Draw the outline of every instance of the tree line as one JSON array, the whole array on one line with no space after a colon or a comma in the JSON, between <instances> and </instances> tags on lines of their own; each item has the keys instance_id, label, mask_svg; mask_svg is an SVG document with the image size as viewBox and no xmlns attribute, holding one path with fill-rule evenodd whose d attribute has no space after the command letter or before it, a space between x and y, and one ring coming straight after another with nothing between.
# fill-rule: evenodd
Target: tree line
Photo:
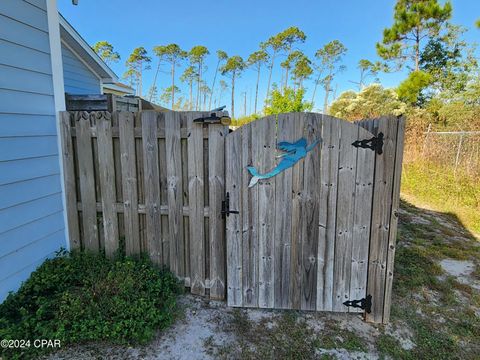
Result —
<instances>
[{"instance_id":1,"label":"tree line","mask_svg":"<svg viewBox=\"0 0 480 360\"><path fill-rule=\"evenodd\" d=\"M211 79L206 78L206 58L211 54L207 47L200 45L194 46L189 51L182 49L177 43L154 46L150 54L144 47L135 48L125 62L126 70L123 77L131 86L136 88L136 94L152 101L160 101L173 109L196 110L207 110L217 105L229 87L231 99L231 116L235 117L235 100L236 82L247 69L255 70L256 76L253 113L256 114L264 109L273 94L285 94L286 90L291 88L295 92L305 92L305 81L314 77L314 90L311 102L313 107L318 86L322 86L325 91L324 110L326 109L333 90L332 83L336 74L346 69L341 63L347 51L346 47L338 40L331 41L316 51L313 60L298 48L307 38L304 32L297 27L289 27L259 44L258 48L244 59L240 54L230 56L223 50L216 50L216 66ZM92 47L107 64L120 61L120 56L108 41L99 41ZM170 84L159 95L157 82L159 73L164 66L168 66L171 80ZM268 78L266 99L264 104L259 104L259 84L264 70L268 71ZM143 82L144 71L152 70L152 63L155 63L153 83L144 95ZM175 82L177 68L183 66L180 80L188 90L188 97L175 97L181 91ZM284 59L279 65L282 70L278 83L274 83L272 77L273 71L280 58ZM363 60L364 72L375 72L376 65L367 60ZM218 80L220 74L229 82L222 79Z\"/></svg>"},{"instance_id":2,"label":"tree line","mask_svg":"<svg viewBox=\"0 0 480 360\"><path fill-rule=\"evenodd\" d=\"M382 61L382 71L391 72L405 69L408 76L394 89L384 89L379 83L369 86L358 92L352 91L345 92L331 104L330 114L352 120L388 114L407 114L410 127L418 126L423 129L429 124L437 127L450 128L455 130L480 129L480 69L475 51L476 45L468 42L463 38L467 28L452 23L453 5L448 1L443 4L436 0L397 0L393 13L393 24L383 31L382 41L376 44L377 53ZM474 24L480 29L480 19Z\"/></svg>"},{"instance_id":3,"label":"tree line","mask_svg":"<svg viewBox=\"0 0 480 360\"><path fill-rule=\"evenodd\" d=\"M208 79L206 61L207 57L212 55L207 47L198 44L187 51L176 44L154 46L150 53L143 47L135 48L125 62L126 70L124 77L137 92L148 100L165 104L173 109L192 110L207 110L219 105L223 97L230 88L231 114L235 118L235 97L237 80L248 68L255 72L253 115L275 113L280 110L295 111L311 110L314 106L318 87L324 91L323 112L328 113L332 97L337 100L332 105L337 113L340 105L354 108L352 91L344 93L337 99L335 80L337 75L346 69L343 62L348 50L340 40L333 40L320 47L311 58L300 49L307 39L306 35L299 27L289 27L259 44L257 49L245 58L238 55L229 56L224 50L216 50L215 70ZM440 107L450 103L453 98L466 97L474 99L476 86L480 89L478 77L479 69L474 53L474 46L463 41L464 28L451 23L452 4L448 1L441 5L438 0L397 0L394 8L392 26L383 31L382 40L376 44L378 60L361 59L358 63L358 79L351 80L361 94L371 82L379 83L378 74L407 70L408 76L397 88L382 92L377 84L373 91L367 93L377 95L378 109L384 109L381 97L385 96L393 104L399 101L410 106L423 107ZM111 44L104 40L94 45L94 50L108 63L120 61L120 57ZM171 79L170 84L159 93L157 83L159 72L164 71L166 66ZM266 96L263 103L259 104L259 83L265 70L267 78ZM145 94L143 87L143 73L148 70L154 70L153 83ZM176 83L176 70L182 68L180 80L189 93L182 96L180 87ZM313 86L311 99L305 99L305 85L308 80ZM273 69L280 67L280 79L273 79ZM480 18L475 25L480 28Z\"/></svg>"}]
</instances>

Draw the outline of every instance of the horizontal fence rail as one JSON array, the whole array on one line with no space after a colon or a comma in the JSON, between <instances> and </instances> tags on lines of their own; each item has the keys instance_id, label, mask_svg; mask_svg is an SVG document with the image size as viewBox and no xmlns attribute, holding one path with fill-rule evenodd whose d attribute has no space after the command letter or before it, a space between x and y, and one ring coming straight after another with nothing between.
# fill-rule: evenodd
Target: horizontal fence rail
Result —
<instances>
[{"instance_id":1,"label":"horizontal fence rail","mask_svg":"<svg viewBox=\"0 0 480 360\"><path fill-rule=\"evenodd\" d=\"M168 266L194 294L207 295L214 299L225 299L225 252L224 221L221 216L221 204L224 194L224 140L229 127L221 124L210 124L206 126L192 120L211 114L199 112L166 112L144 111L139 113L98 111L100 112L63 112L61 121L65 184L71 247L99 251L112 255L120 249L128 255L147 253L156 264Z\"/></svg>"}]
</instances>

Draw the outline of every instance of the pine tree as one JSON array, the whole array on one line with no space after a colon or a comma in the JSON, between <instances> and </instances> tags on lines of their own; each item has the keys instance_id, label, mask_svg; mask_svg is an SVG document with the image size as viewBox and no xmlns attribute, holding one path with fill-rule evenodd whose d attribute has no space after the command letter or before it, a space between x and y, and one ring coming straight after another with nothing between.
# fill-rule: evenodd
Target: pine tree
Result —
<instances>
[{"instance_id":1,"label":"pine tree","mask_svg":"<svg viewBox=\"0 0 480 360\"><path fill-rule=\"evenodd\" d=\"M98 42L94 44L93 49L107 65L118 62L120 59L120 55L118 52L114 51L113 45L112 45L107 41L98 41Z\"/></svg>"},{"instance_id":2,"label":"pine tree","mask_svg":"<svg viewBox=\"0 0 480 360\"><path fill-rule=\"evenodd\" d=\"M199 109L200 95L200 90L202 78L202 75L205 69L204 66L204 62L205 58L209 53L208 49L204 46L199 45L193 47L188 54L190 61L191 65L197 67L197 91L196 104L195 109L197 110Z\"/></svg>"},{"instance_id":3,"label":"pine tree","mask_svg":"<svg viewBox=\"0 0 480 360\"><path fill-rule=\"evenodd\" d=\"M433 38L439 34L444 24L450 19L452 12L452 5L448 0L442 7L437 0L397 0L394 10L394 22L391 28L385 29L383 33L383 39L381 43L377 43L377 52L379 56L388 61L396 61L399 69L407 59L414 62L414 71L418 71L422 47L422 41Z\"/></svg>"},{"instance_id":4,"label":"pine tree","mask_svg":"<svg viewBox=\"0 0 480 360\"><path fill-rule=\"evenodd\" d=\"M248 67L252 67L257 72L256 87L255 91L254 110L255 115L257 112L257 108L258 92L260 77L261 67L268 61L269 57L266 51L262 50L258 50L253 53L248 57L247 64Z\"/></svg>"},{"instance_id":5,"label":"pine tree","mask_svg":"<svg viewBox=\"0 0 480 360\"><path fill-rule=\"evenodd\" d=\"M211 109L212 97L215 87L216 80L218 72L220 65L222 62L227 60L228 58L228 56L226 52L221 50L217 50L217 63L213 80L212 86L210 90L211 92L208 109Z\"/></svg>"},{"instance_id":6,"label":"pine tree","mask_svg":"<svg viewBox=\"0 0 480 360\"><path fill-rule=\"evenodd\" d=\"M235 105L234 101L235 93L235 80L240 76L241 72L245 69L246 65L244 61L240 56L236 55L236 56L229 57L225 65L221 69L222 75L226 75L230 76L231 80L231 86L232 90L231 97L231 115L234 119L234 113Z\"/></svg>"},{"instance_id":7,"label":"pine tree","mask_svg":"<svg viewBox=\"0 0 480 360\"><path fill-rule=\"evenodd\" d=\"M314 104L316 89L318 84L322 84L325 92L323 113L327 113L329 96L331 91L331 84L335 76L338 72L342 71L346 68L340 64L347 51L346 47L338 40L333 40L325 45L316 52L315 56L320 62L317 66L318 75L316 80L312 98L312 104ZM324 73L325 75L322 80L321 77Z\"/></svg>"},{"instance_id":8,"label":"pine tree","mask_svg":"<svg viewBox=\"0 0 480 360\"><path fill-rule=\"evenodd\" d=\"M193 110L193 81L197 78L197 74L195 68L192 66L188 66L184 71L180 78L181 81L184 82L188 83L189 87L189 110Z\"/></svg>"},{"instance_id":9,"label":"pine tree","mask_svg":"<svg viewBox=\"0 0 480 360\"><path fill-rule=\"evenodd\" d=\"M171 91L171 108L173 109L175 102L175 95L176 89L178 89L175 85L175 68L181 61L187 57L187 52L181 49L179 45L175 44L170 44L163 46L156 46L153 50L156 55L159 59L159 67L162 60L163 60L170 64L171 68L170 72L171 78L171 85L169 88ZM159 69L157 67L157 71L155 76L154 83L155 84L156 79Z\"/></svg>"},{"instance_id":10,"label":"pine tree","mask_svg":"<svg viewBox=\"0 0 480 360\"><path fill-rule=\"evenodd\" d=\"M142 96L142 81L143 71L148 69L151 67L148 65L151 61L151 58L147 54L147 52L144 47L139 47L134 49L134 50L130 55L126 62L127 70L124 75L131 76L135 79L137 86L137 92L136 90L138 96Z\"/></svg>"}]
</instances>

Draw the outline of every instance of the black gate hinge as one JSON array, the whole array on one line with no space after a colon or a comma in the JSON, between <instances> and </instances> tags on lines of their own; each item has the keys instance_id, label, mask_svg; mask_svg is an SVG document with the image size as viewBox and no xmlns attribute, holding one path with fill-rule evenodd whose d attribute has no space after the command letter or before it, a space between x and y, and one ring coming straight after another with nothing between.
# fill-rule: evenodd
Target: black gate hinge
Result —
<instances>
[{"instance_id":1,"label":"black gate hinge","mask_svg":"<svg viewBox=\"0 0 480 360\"><path fill-rule=\"evenodd\" d=\"M375 136L369 139L359 140L356 141L351 144L356 147L367 148L374 150L377 154L381 155L383 153L384 135L381 131L375 138Z\"/></svg>"},{"instance_id":2,"label":"black gate hinge","mask_svg":"<svg viewBox=\"0 0 480 360\"><path fill-rule=\"evenodd\" d=\"M222 201L221 209L222 219L224 219L230 215L231 214L239 214L239 211L235 210L230 210L230 196L228 191L226 194L225 200Z\"/></svg>"},{"instance_id":3,"label":"black gate hinge","mask_svg":"<svg viewBox=\"0 0 480 360\"><path fill-rule=\"evenodd\" d=\"M353 300L345 301L343 304L348 307L350 307L359 308L366 311L367 313L371 313L372 300L372 296L367 294L366 298L364 298L357 300Z\"/></svg>"}]
</instances>

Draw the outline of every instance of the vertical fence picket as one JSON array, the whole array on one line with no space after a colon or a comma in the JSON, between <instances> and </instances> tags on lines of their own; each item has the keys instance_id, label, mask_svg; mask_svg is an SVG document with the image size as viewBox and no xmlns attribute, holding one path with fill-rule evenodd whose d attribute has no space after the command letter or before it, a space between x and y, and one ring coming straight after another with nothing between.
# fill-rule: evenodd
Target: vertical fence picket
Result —
<instances>
[{"instance_id":1,"label":"vertical fence picket","mask_svg":"<svg viewBox=\"0 0 480 360\"><path fill-rule=\"evenodd\" d=\"M142 114L142 134L144 158L145 201L146 221L146 233L148 252L150 257L155 264L162 264L161 222L160 215L160 190L158 161L157 130L157 120L158 114L153 111L144 111Z\"/></svg>"},{"instance_id":2,"label":"vertical fence picket","mask_svg":"<svg viewBox=\"0 0 480 360\"><path fill-rule=\"evenodd\" d=\"M169 233L170 241L170 269L180 278L185 278L185 264L184 255L185 249L183 215L182 182L180 131L181 127L179 114L174 112L168 112L165 116L166 157L166 164L168 208Z\"/></svg>"},{"instance_id":3,"label":"vertical fence picket","mask_svg":"<svg viewBox=\"0 0 480 360\"><path fill-rule=\"evenodd\" d=\"M333 308L333 300L332 296L333 290L334 262L335 246L337 190L339 151L339 144L340 134L339 123L337 119L323 115L322 131L321 158L321 171L322 175L320 187L319 216L318 264L317 285L317 310L322 310L331 311Z\"/></svg>"},{"instance_id":4,"label":"vertical fence picket","mask_svg":"<svg viewBox=\"0 0 480 360\"><path fill-rule=\"evenodd\" d=\"M258 202L258 187L248 188L251 176L245 168L253 164L252 126L246 126L237 130L238 132L233 136L238 136L241 148L237 156L242 160L234 163L237 168L244 169L241 173L241 182L239 182L241 198L241 221L242 236L241 240L242 280L242 294L243 306L248 307L258 307L258 207L252 206ZM225 164L231 164L229 159ZM225 186L229 185L228 178Z\"/></svg>"},{"instance_id":5,"label":"vertical fence picket","mask_svg":"<svg viewBox=\"0 0 480 360\"><path fill-rule=\"evenodd\" d=\"M189 185L188 181L189 177L188 172L188 168L190 161L188 157L188 138L183 138L181 141L181 159L182 195L183 206L189 208ZM190 288L190 278L191 274L190 259L190 231L189 216L184 216L183 219L184 226L183 230L184 234L184 256L185 278L185 286ZM180 112L180 131L187 131L188 114Z\"/></svg>"},{"instance_id":6,"label":"vertical fence picket","mask_svg":"<svg viewBox=\"0 0 480 360\"><path fill-rule=\"evenodd\" d=\"M405 118L401 116L398 120L398 126L395 147L395 162L393 178L392 204L391 209L387 256L385 293L384 298L383 323L388 323L390 316L393 276L394 261L396 246L396 240L400 194L401 176L403 158L405 123Z\"/></svg>"},{"instance_id":7,"label":"vertical fence picket","mask_svg":"<svg viewBox=\"0 0 480 360\"><path fill-rule=\"evenodd\" d=\"M302 295L300 290L302 281L302 249L301 245L303 242L301 227L304 204L303 193L304 184L303 179L304 159L300 159L292 169L292 219L291 236L292 240L291 249L291 279L290 296L292 308L297 309L301 309L301 299ZM294 139L298 139L302 137L304 133L304 116L300 113L289 114L294 124Z\"/></svg>"},{"instance_id":8,"label":"vertical fence picket","mask_svg":"<svg viewBox=\"0 0 480 360\"><path fill-rule=\"evenodd\" d=\"M80 184L82 220L83 228L84 248L94 251L99 251L99 244L97 222L97 217L95 191L94 166L93 161L92 146L91 131L90 114L84 112L76 114L75 120L76 126L76 137L78 153L79 177Z\"/></svg>"},{"instance_id":9,"label":"vertical fence picket","mask_svg":"<svg viewBox=\"0 0 480 360\"><path fill-rule=\"evenodd\" d=\"M259 241L258 254L259 266L258 276L259 289L258 287L259 307L273 308L274 302L274 232L275 212L271 210L275 208L275 183L273 178L270 179L262 180L255 186L258 186L258 225L259 223L258 236ZM257 126L252 132L254 136L252 143L255 152L254 159L258 161L256 168L260 173L266 173L275 167L276 127L275 117L271 117L261 122L257 122Z\"/></svg>"},{"instance_id":10,"label":"vertical fence picket","mask_svg":"<svg viewBox=\"0 0 480 360\"><path fill-rule=\"evenodd\" d=\"M205 277L204 222L204 182L203 147L203 125L193 122L194 118L199 115L192 112L187 115L188 158L189 164L188 168L189 200L189 215L190 237L190 252L192 255L190 259L191 272L190 281L191 290L192 294L205 295Z\"/></svg>"},{"instance_id":11,"label":"vertical fence picket","mask_svg":"<svg viewBox=\"0 0 480 360\"><path fill-rule=\"evenodd\" d=\"M69 235L70 249L80 249L81 243L79 228L78 214L77 205L76 186L75 171L74 166L75 162L71 130L71 114L67 112L63 112L61 118L61 124L60 128L61 132L62 156L64 179L64 185L66 200L66 207L68 222Z\"/></svg>"},{"instance_id":12,"label":"vertical fence picket","mask_svg":"<svg viewBox=\"0 0 480 360\"><path fill-rule=\"evenodd\" d=\"M209 154L208 158L209 188L209 230L210 282L210 297L214 299L223 299L225 296L225 284L226 280L225 273L225 239L224 228L225 224L221 214L221 205L225 192L225 137L227 133L224 125L217 124L208 126L208 148Z\"/></svg>"},{"instance_id":13,"label":"vertical fence picket","mask_svg":"<svg viewBox=\"0 0 480 360\"><path fill-rule=\"evenodd\" d=\"M121 159L121 168L122 174L124 219L125 225L125 250L127 255L132 255L140 253L140 241L139 226L138 205L137 182L135 141L134 134L134 114L127 112L119 112L119 131Z\"/></svg>"},{"instance_id":14,"label":"vertical fence picket","mask_svg":"<svg viewBox=\"0 0 480 360\"><path fill-rule=\"evenodd\" d=\"M367 288L367 294L372 295L372 306L371 313L366 313L366 317L367 321L376 322L382 322L383 318L385 288L386 282L386 267L389 238L389 228L392 204L393 179L395 159L397 131L397 118L392 116L376 119L373 127L374 135L378 135L380 132L384 134L384 139L383 154L376 154L371 227Z\"/></svg>"},{"instance_id":15,"label":"vertical fence picket","mask_svg":"<svg viewBox=\"0 0 480 360\"><path fill-rule=\"evenodd\" d=\"M291 307L290 287L291 267L292 225L292 204L291 200L292 194L292 167L278 174L275 178L275 251L274 255L277 260L275 263L275 307L287 309ZM290 120L290 114L278 114L277 145L279 141L294 142L299 139L295 137L294 128L294 122Z\"/></svg>"},{"instance_id":16,"label":"vertical fence picket","mask_svg":"<svg viewBox=\"0 0 480 360\"><path fill-rule=\"evenodd\" d=\"M356 166L357 148L351 145L358 137L358 127L342 121L340 128L340 149L338 171L338 192L337 196L336 233L334 269L333 306L333 311L344 311L347 309L343 303L349 299L351 264L352 245L353 239L354 201Z\"/></svg>"},{"instance_id":17,"label":"vertical fence picket","mask_svg":"<svg viewBox=\"0 0 480 360\"><path fill-rule=\"evenodd\" d=\"M301 233L302 245L301 243L302 261L301 298L301 309L308 310L316 310L317 282L317 278L319 229L318 225L320 181L321 176L320 169L320 162L321 144L319 143L308 153L304 160L303 191L303 206L301 220ZM308 147L317 141L321 142L322 130L322 116L310 113L305 115L304 136Z\"/></svg>"},{"instance_id":18,"label":"vertical fence picket","mask_svg":"<svg viewBox=\"0 0 480 360\"><path fill-rule=\"evenodd\" d=\"M243 281L242 266L244 263L242 257L243 253L242 244L242 219L243 215L242 206L242 191L241 186L242 182L241 173L235 170L241 167L242 159L242 133L238 132L229 136L225 143L225 159L227 164L231 165L227 167L225 176L226 186L226 190L230 196L230 205L232 209L238 210L241 213L237 215L231 215L226 218L227 252L227 277L228 281L227 288L227 302L229 306L243 306Z\"/></svg>"},{"instance_id":19,"label":"vertical fence picket","mask_svg":"<svg viewBox=\"0 0 480 360\"><path fill-rule=\"evenodd\" d=\"M167 155L165 133L165 121L166 113L160 113L157 122L157 127L156 136L157 138L159 178L160 192L160 198L159 202L161 209L168 204L167 174L166 167L167 169L166 159ZM169 234L169 223L168 214L161 213L160 219L161 225L161 239L162 255L161 264L167 267L170 267L170 246L172 241ZM163 136L158 136L160 132Z\"/></svg>"},{"instance_id":20,"label":"vertical fence picket","mask_svg":"<svg viewBox=\"0 0 480 360\"><path fill-rule=\"evenodd\" d=\"M107 256L112 256L118 249L119 240L117 215L115 205L116 201L115 186L115 169L113 161L113 143L111 125L111 115L107 113L97 113L97 121L96 119L99 168L99 174L101 193L102 213L105 244L105 252Z\"/></svg>"},{"instance_id":21,"label":"vertical fence picket","mask_svg":"<svg viewBox=\"0 0 480 360\"><path fill-rule=\"evenodd\" d=\"M373 179L375 152L370 149L357 148L355 185L354 196L355 202L353 228L353 240L352 249L349 300L353 300L365 298L366 294L366 287L368 256L369 241L373 187ZM371 134L359 126L358 136L356 140L362 140L370 138ZM363 310L356 308L349 308L349 312L360 312Z\"/></svg>"}]
</instances>

